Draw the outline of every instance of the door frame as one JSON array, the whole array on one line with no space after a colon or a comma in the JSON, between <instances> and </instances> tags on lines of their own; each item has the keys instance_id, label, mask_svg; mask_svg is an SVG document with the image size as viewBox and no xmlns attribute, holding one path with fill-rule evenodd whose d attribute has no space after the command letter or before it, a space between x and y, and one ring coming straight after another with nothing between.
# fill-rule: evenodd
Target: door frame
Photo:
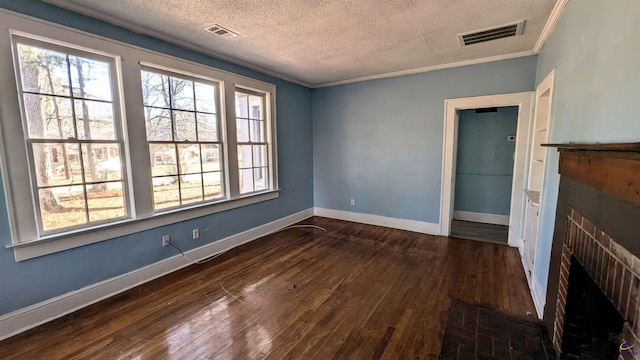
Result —
<instances>
[{"instance_id":1,"label":"door frame","mask_svg":"<svg viewBox=\"0 0 640 360\"><path fill-rule=\"evenodd\" d=\"M527 279L538 317L542 320L546 301L546 297L539 282L535 272L535 268L540 239L541 221L545 188L545 174L548 164L549 151L545 147L542 175L540 186L538 220L536 226L536 237L535 237L532 251L533 259L526 259L525 252L524 242L521 251L521 259L525 273L530 272ZM537 118L543 116L546 118L546 127L547 131L544 143L548 142L551 137L551 129L553 113L554 95L555 69L552 69L542 81L536 86L535 96L534 117L532 123L531 144L529 153L533 152L535 130ZM547 91L549 98L548 108L543 113L539 107L540 103L539 100ZM530 269L527 260L533 260ZM529 173L527 177L529 183L531 181Z\"/></svg>"},{"instance_id":2,"label":"door frame","mask_svg":"<svg viewBox=\"0 0 640 360\"><path fill-rule=\"evenodd\" d=\"M445 99L445 107L443 137L443 152L440 213L440 235L446 236L450 235L453 210L455 183L455 174L457 155L458 127L458 111L463 110L492 107L519 106L515 150L510 213L508 242L509 246L521 248L522 242L522 230L525 202L524 186L527 175L527 166L531 127L533 122L533 107L535 96L535 91L528 92L484 96L461 98Z\"/></svg>"}]
</instances>

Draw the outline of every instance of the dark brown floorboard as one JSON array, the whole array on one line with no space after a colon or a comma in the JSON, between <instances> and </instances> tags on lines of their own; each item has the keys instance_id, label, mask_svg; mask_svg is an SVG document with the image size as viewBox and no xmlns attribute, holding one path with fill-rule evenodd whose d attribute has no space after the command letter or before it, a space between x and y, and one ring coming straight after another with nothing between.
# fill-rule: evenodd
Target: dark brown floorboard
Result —
<instances>
[{"instance_id":1,"label":"dark brown floorboard","mask_svg":"<svg viewBox=\"0 0 640 360\"><path fill-rule=\"evenodd\" d=\"M451 225L451 236L458 238L483 241L505 244L508 244L508 226L502 225L473 222L454 219Z\"/></svg>"},{"instance_id":2,"label":"dark brown floorboard","mask_svg":"<svg viewBox=\"0 0 640 360\"><path fill-rule=\"evenodd\" d=\"M326 227L327 232L306 228L291 229L267 236L239 247L203 265L193 265L145 284L1 342L0 359L339 359L438 359L452 298L480 304L522 316L535 311L516 249L493 244L442 237L323 218L315 217L302 222Z\"/></svg>"},{"instance_id":3,"label":"dark brown floorboard","mask_svg":"<svg viewBox=\"0 0 640 360\"><path fill-rule=\"evenodd\" d=\"M556 359L556 355L545 327L540 321L516 316L489 308L455 300L453 300L446 328L440 360L459 360L463 359L478 360L546 360Z\"/></svg>"}]
</instances>

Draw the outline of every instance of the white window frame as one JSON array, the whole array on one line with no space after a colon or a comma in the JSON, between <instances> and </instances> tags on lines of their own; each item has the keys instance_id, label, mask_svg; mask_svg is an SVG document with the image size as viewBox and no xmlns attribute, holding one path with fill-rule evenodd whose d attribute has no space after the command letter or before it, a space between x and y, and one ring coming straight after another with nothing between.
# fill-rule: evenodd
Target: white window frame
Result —
<instances>
[{"instance_id":1,"label":"white window frame","mask_svg":"<svg viewBox=\"0 0 640 360\"><path fill-rule=\"evenodd\" d=\"M217 141L203 141L197 140L188 143L199 144L218 144L221 157L218 159L220 164L221 182L222 189L221 197L210 202L218 202L230 198L229 194L226 174L227 168L225 159L226 149L226 128L225 119L220 115L223 113L221 103L221 89L223 89L223 83L219 80L186 74L178 70L161 68L150 64L143 64L141 66L141 72L145 71L175 78L182 78L191 81L204 83L215 84L216 90L216 97L215 101L216 113L215 113L217 124L216 122ZM181 205L164 209L156 209L154 203L154 210L157 214L166 211L171 211L207 203L208 201L204 200L193 204ZM171 116L172 126L172 140L166 141L149 140L145 135L147 145L164 143L176 145L182 143L173 139L174 134L173 123L173 116ZM167 110L172 114L176 111L182 111L171 107ZM177 177L183 176L178 169ZM177 161L179 161L180 154L177 152ZM196 118L199 111L195 109ZM151 161L149 158L149 165L152 166ZM176 164L178 168L181 166ZM200 174L205 173L201 171Z\"/></svg>"},{"instance_id":2,"label":"white window frame","mask_svg":"<svg viewBox=\"0 0 640 360\"><path fill-rule=\"evenodd\" d=\"M18 62L18 52L17 47L18 43L28 46L49 50L108 63L110 67L111 74L110 79L112 87L112 102L114 109L114 132L117 138L105 142L110 143L117 143L120 150L121 157L124 157L124 146L122 120L122 113L117 109L120 109L119 84L120 74L117 67L118 57L102 53L91 52L61 45L25 37L15 34L12 49L14 53L14 64L16 76L16 84L21 105L23 129L29 167L33 197L34 215L37 219L36 226L41 238L60 232L93 227L108 223L104 220L91 222L87 217L87 223L58 230L44 230L41 208L36 194L39 187L36 180L35 161L31 145L35 143L76 143L79 148L79 157L81 157L80 144L85 143L100 144L100 141L75 138L71 139L40 139L30 138L26 133L28 128L24 106L24 93L32 93L24 90L20 75L22 71ZM123 170L121 181L123 185L124 214L121 219L129 218L130 211L127 173ZM66 186L84 186L94 181L73 183ZM85 210L88 217L88 198L85 192ZM68 99L74 101L79 98L70 93ZM39 95L49 96L45 92ZM60 95L53 95L59 97Z\"/></svg>"},{"instance_id":3,"label":"white window frame","mask_svg":"<svg viewBox=\"0 0 640 360\"><path fill-rule=\"evenodd\" d=\"M13 248L16 261L24 260L142 231L259 202L277 198L279 194L277 178L276 119L276 87L272 84L217 69L204 65L91 34L5 10L0 10L0 49L7 49L0 52L0 136L2 143L0 150L1 167L12 241L7 247ZM124 147L123 157L126 161L126 179L128 183L129 218L109 223L47 235L38 234L33 202L23 200L32 198L29 174L26 148L22 126L20 106L12 53L12 35L19 36L89 52L116 57L115 66L121 86L117 89L120 100ZM214 80L220 83L220 105L219 112L223 150L226 198L218 201L182 207L160 212L154 212L148 144L147 146L140 71L144 65L194 77ZM237 87L268 94L265 112L270 116L269 132L271 145L269 157L271 185L267 190L243 196L239 194L235 129L235 103L234 92Z\"/></svg>"},{"instance_id":4,"label":"white window frame","mask_svg":"<svg viewBox=\"0 0 640 360\"><path fill-rule=\"evenodd\" d=\"M260 142L251 142L251 134L248 142L239 142L236 135L238 133L234 131L234 137L237 145L254 145L252 144L266 145L268 162L266 174L267 179L266 184L267 189L272 187L273 171L272 164L269 160L272 156L274 142L272 141L273 135L271 124L272 121L270 107L270 93L258 91L238 86L237 85L234 94L234 102L235 100L235 92L240 92L249 95L255 95L263 97L264 117L265 128L264 141ZM248 195L262 191L264 190L253 190L255 191L244 193L242 195ZM240 187L239 170L236 175L238 176L237 183L239 193L240 191ZM236 166L240 166L236 158L236 160ZM234 124L237 125L237 116ZM250 121L250 114L247 120ZM256 169L253 165L251 169ZM255 177L253 180L255 187Z\"/></svg>"}]
</instances>

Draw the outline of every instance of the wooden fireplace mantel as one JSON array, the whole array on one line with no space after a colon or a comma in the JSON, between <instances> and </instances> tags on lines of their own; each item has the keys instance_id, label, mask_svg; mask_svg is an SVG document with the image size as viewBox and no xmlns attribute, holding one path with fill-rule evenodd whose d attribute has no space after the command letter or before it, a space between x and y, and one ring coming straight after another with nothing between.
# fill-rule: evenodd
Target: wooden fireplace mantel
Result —
<instances>
[{"instance_id":1,"label":"wooden fireplace mantel","mask_svg":"<svg viewBox=\"0 0 640 360\"><path fill-rule=\"evenodd\" d=\"M557 148L560 154L559 170L560 174L587 185L627 202L640 206L640 143L602 143L580 144L569 143L567 144L543 144L542 146Z\"/></svg>"}]
</instances>

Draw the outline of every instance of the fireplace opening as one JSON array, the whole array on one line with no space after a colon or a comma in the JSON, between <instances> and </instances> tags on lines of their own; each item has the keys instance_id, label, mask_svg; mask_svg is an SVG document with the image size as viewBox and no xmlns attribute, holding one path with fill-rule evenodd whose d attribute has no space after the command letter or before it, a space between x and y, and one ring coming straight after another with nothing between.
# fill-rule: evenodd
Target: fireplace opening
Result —
<instances>
[{"instance_id":1,"label":"fireplace opening","mask_svg":"<svg viewBox=\"0 0 640 360\"><path fill-rule=\"evenodd\" d=\"M571 255L562 343L562 354L561 359L572 359L595 360L618 359L620 338L624 322L623 318L610 302L602 291L577 260Z\"/></svg>"}]
</instances>

